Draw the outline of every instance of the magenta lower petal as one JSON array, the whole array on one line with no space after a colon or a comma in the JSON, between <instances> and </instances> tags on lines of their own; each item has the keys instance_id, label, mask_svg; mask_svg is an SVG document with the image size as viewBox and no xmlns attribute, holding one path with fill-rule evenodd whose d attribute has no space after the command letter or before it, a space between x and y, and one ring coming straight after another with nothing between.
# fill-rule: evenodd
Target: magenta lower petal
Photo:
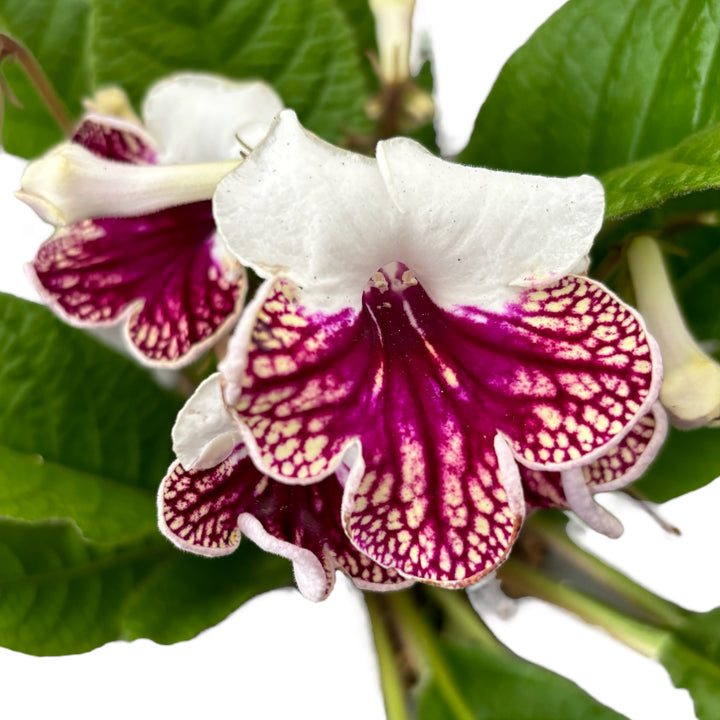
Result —
<instances>
[{"instance_id":1,"label":"magenta lower petal","mask_svg":"<svg viewBox=\"0 0 720 720\"><path fill-rule=\"evenodd\" d=\"M89 220L59 229L39 250L31 266L45 301L72 323L89 326L111 324L128 315L127 333L132 346L143 360L157 364L174 365L189 362L232 325L239 314L244 296L244 278L235 279L214 255L214 225L209 201L170 208L148 216Z\"/></svg>"},{"instance_id":2,"label":"magenta lower petal","mask_svg":"<svg viewBox=\"0 0 720 720\"><path fill-rule=\"evenodd\" d=\"M667 422L662 408L656 405L651 412L640 418L618 444L608 449L606 453L594 461L581 467L585 483L591 493L613 490L623 487L639 477L655 457L665 437L667 430ZM565 496L562 479L560 473L521 468L521 475L526 501L530 506L564 509L573 509Z\"/></svg>"},{"instance_id":3,"label":"magenta lower petal","mask_svg":"<svg viewBox=\"0 0 720 720\"><path fill-rule=\"evenodd\" d=\"M277 279L237 337L230 355L247 356L247 362L225 362L226 400L234 409L257 466L285 482L311 483L339 468L344 455L355 457L347 476L343 515L346 530L357 547L378 563L425 582L457 587L473 583L505 559L521 523L524 505L515 459L531 467L562 470L592 461L620 439L647 409L657 383L650 343L637 317L601 286L585 278L569 277L546 289L523 292L501 315L472 308L441 309L432 302L407 267L397 264L377 272L365 292L360 313L348 310L329 316L308 312L296 303L290 282Z\"/></svg>"},{"instance_id":4,"label":"magenta lower petal","mask_svg":"<svg viewBox=\"0 0 720 720\"><path fill-rule=\"evenodd\" d=\"M228 458L217 466L206 470L187 471L178 463L174 464L162 484L158 498L161 529L174 543L184 549L211 556L228 554L238 546L242 534L246 534L262 548L293 560L297 583L302 593L313 600L323 600L333 588L335 568L342 570L360 587L366 589L396 589L409 583L391 569L382 568L352 546L343 532L340 520L342 488L334 478L306 487L289 486L272 480L256 471L243 445L235 448Z\"/></svg>"},{"instance_id":5,"label":"magenta lower petal","mask_svg":"<svg viewBox=\"0 0 720 720\"><path fill-rule=\"evenodd\" d=\"M156 152L150 141L140 129L134 129L128 122L118 122L109 125L106 118L103 123L86 117L80 124L72 137L72 141L81 145L96 155L107 159L138 164L155 164L157 157Z\"/></svg>"}]
</instances>

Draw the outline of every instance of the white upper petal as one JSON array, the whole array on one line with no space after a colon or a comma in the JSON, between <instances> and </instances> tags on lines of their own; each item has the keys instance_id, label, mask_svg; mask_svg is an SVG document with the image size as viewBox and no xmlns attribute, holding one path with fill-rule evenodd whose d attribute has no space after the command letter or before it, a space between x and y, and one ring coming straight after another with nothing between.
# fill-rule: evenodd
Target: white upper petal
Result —
<instances>
[{"instance_id":1,"label":"white upper petal","mask_svg":"<svg viewBox=\"0 0 720 720\"><path fill-rule=\"evenodd\" d=\"M202 382L178 414L175 424L172 430L173 448L178 459L185 469L207 469L213 467L223 461L241 441L235 425L223 404L219 373L215 373Z\"/></svg>"},{"instance_id":2,"label":"white upper petal","mask_svg":"<svg viewBox=\"0 0 720 720\"><path fill-rule=\"evenodd\" d=\"M457 165L435 158L414 141L400 138L378 144L377 161L329 145L302 129L293 112L283 111L265 140L248 159L219 184L214 200L216 222L231 251L264 278L281 271L301 286L304 305L328 312L344 307L359 307L364 286L377 269L394 261L409 265L433 300L442 306L471 305L497 310L522 287L546 285L569 273L583 271L587 266L587 255L604 216L604 194L600 182L589 176L563 179L500 172Z\"/></svg>"},{"instance_id":3,"label":"white upper petal","mask_svg":"<svg viewBox=\"0 0 720 720\"><path fill-rule=\"evenodd\" d=\"M262 140L274 117L283 107L281 99L270 86L260 81L236 82L219 76L195 73L182 73L167 78L152 86L146 95L143 107L143 117L149 132L157 141L159 148L159 160L162 164L204 162L239 158L244 144L252 148Z\"/></svg>"},{"instance_id":4,"label":"white upper petal","mask_svg":"<svg viewBox=\"0 0 720 720\"><path fill-rule=\"evenodd\" d=\"M228 246L244 265L252 267L262 278L282 272L303 288L303 300L309 307L329 312L345 307L359 307L364 286L378 268L397 259L398 222L400 217L389 196L374 160L327 144L303 129L292 111L283 111L267 137L240 167L221 181L213 199L216 223Z\"/></svg>"},{"instance_id":5,"label":"white upper petal","mask_svg":"<svg viewBox=\"0 0 720 720\"><path fill-rule=\"evenodd\" d=\"M377 151L378 163L389 193L404 217L403 256L397 259L412 267L420 282L435 302L443 306L470 304L489 307L505 300L510 287L536 286L551 283L571 272L585 271L587 264L587 254L602 223L604 212L604 191L599 181L592 177L554 178L496 171L453 164L435 157L415 142L404 137L379 143Z\"/></svg>"}]
</instances>

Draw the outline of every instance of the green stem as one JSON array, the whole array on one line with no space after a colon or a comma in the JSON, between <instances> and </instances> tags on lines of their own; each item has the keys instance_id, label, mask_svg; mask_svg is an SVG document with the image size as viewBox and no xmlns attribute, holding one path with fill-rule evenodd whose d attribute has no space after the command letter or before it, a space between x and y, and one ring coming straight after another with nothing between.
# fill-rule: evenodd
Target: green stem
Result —
<instances>
[{"instance_id":1,"label":"green stem","mask_svg":"<svg viewBox=\"0 0 720 720\"><path fill-rule=\"evenodd\" d=\"M63 132L66 137L70 137L74 130L74 124L49 80L37 61L27 48L13 38L0 32L0 62L6 57L13 57L21 66L45 105L48 111Z\"/></svg>"},{"instance_id":2,"label":"green stem","mask_svg":"<svg viewBox=\"0 0 720 720\"><path fill-rule=\"evenodd\" d=\"M508 582L514 594L532 595L571 612L587 622L600 627L627 646L649 658L657 659L669 633L665 630L636 620L594 598L551 579L523 562L511 558L502 568L501 576L504 581Z\"/></svg>"},{"instance_id":3,"label":"green stem","mask_svg":"<svg viewBox=\"0 0 720 720\"><path fill-rule=\"evenodd\" d=\"M532 527L555 552L575 565L590 577L598 581L642 611L660 625L676 628L684 624L685 617L681 608L673 603L658 596L632 580L622 573L607 565L598 558L582 549L568 537L564 525L552 516L539 513L533 518Z\"/></svg>"},{"instance_id":4,"label":"green stem","mask_svg":"<svg viewBox=\"0 0 720 720\"><path fill-rule=\"evenodd\" d=\"M374 641L377 652L384 701L388 720L410 720L410 714L407 704L405 688L400 670L397 663L396 653L379 598L371 593L365 593L365 600L371 622Z\"/></svg>"},{"instance_id":5,"label":"green stem","mask_svg":"<svg viewBox=\"0 0 720 720\"><path fill-rule=\"evenodd\" d=\"M475 716L464 700L462 693L456 684L451 672L443 658L441 651L438 647L435 639L436 631L428 626L421 613L415 605L412 594L408 592L391 594L387 596L387 602L393 610L399 626L408 641L424 659L441 694L457 720L476 720Z\"/></svg>"},{"instance_id":6,"label":"green stem","mask_svg":"<svg viewBox=\"0 0 720 720\"><path fill-rule=\"evenodd\" d=\"M465 593L460 591L445 590L429 586L424 590L438 605L442 606L448 617L452 619L467 640L471 640L484 650L497 655L507 655L509 651L492 633L472 607Z\"/></svg>"}]
</instances>

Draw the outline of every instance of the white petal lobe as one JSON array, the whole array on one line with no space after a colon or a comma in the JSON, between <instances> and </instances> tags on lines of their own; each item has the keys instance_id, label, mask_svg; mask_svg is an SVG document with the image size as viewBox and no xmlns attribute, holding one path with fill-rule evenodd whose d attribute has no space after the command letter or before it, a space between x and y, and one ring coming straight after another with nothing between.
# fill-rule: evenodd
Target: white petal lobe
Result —
<instances>
[{"instance_id":1,"label":"white petal lobe","mask_svg":"<svg viewBox=\"0 0 720 720\"><path fill-rule=\"evenodd\" d=\"M380 171L394 203L404 216L403 255L399 260L411 266L430 295L442 306L476 304L491 309L509 297L511 286L538 286L552 282L569 273L586 270L588 253L595 235L601 226L604 212L604 193L601 184L593 177L553 178L496 171L453 164L435 157L415 142L403 137L379 143L377 154Z\"/></svg>"},{"instance_id":2,"label":"white petal lobe","mask_svg":"<svg viewBox=\"0 0 720 720\"><path fill-rule=\"evenodd\" d=\"M150 89L144 101L143 114L147 128L159 144L159 159L162 164L206 162L240 158L244 144L252 147L262 140L274 117L283 107L281 99L271 87L263 82L235 82L219 76L196 73L181 73L162 80Z\"/></svg>"},{"instance_id":3,"label":"white petal lobe","mask_svg":"<svg viewBox=\"0 0 720 720\"><path fill-rule=\"evenodd\" d=\"M220 381L220 374L216 373L201 383L179 413L172 431L173 448L178 459L185 469L208 469L222 462L240 442L240 436L232 419L223 404Z\"/></svg>"},{"instance_id":4,"label":"white petal lobe","mask_svg":"<svg viewBox=\"0 0 720 720\"><path fill-rule=\"evenodd\" d=\"M246 161L220 183L214 198L214 211L217 224L230 249L244 265L252 267L262 278L283 272L303 289L303 301L309 307L329 312L345 307L359 307L365 284L380 266L398 259L398 215L386 191L374 160L329 145L302 128L293 112L283 110L268 136Z\"/></svg>"}]
</instances>

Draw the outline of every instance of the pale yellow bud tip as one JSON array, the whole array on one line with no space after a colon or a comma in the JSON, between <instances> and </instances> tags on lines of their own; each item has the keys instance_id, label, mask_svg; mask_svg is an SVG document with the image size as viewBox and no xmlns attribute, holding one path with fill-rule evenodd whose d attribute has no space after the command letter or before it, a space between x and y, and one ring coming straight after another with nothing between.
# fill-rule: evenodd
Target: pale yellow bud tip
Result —
<instances>
[{"instance_id":1,"label":"pale yellow bud tip","mask_svg":"<svg viewBox=\"0 0 720 720\"><path fill-rule=\"evenodd\" d=\"M628 251L628 261L639 311L643 316L650 332L658 342L663 360L664 376L660 397L674 425L682 429L720 425L720 365L702 350L687 328L673 293L660 250L655 240L647 235L633 239Z\"/></svg>"}]
</instances>

